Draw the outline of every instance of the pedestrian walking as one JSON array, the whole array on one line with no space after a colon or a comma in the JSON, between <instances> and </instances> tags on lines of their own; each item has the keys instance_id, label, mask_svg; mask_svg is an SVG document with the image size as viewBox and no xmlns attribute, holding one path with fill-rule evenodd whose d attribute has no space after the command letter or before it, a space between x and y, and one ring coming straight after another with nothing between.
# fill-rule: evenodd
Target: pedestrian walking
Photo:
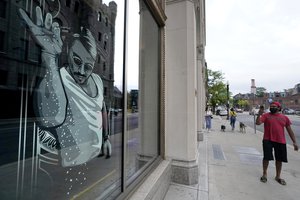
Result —
<instances>
[{"instance_id":1,"label":"pedestrian walking","mask_svg":"<svg viewBox=\"0 0 300 200\"><path fill-rule=\"evenodd\" d=\"M270 160L274 160L273 155L273 148L275 153L275 158L276 174L275 179L278 183L282 185L286 185L286 181L281 178L282 162L288 162L287 157L286 139L284 133L284 129L285 127L293 143L294 149L296 151L298 151L298 146L296 140L295 135L291 127L291 122L288 117L280 113L281 107L280 102L272 102L270 105L270 113L264 113L264 108L265 107L261 106L256 120L257 125L264 123L264 132L262 144L263 146L263 159L262 163L263 167L263 174L260 179L261 182L267 182L267 171Z\"/></svg>"},{"instance_id":2,"label":"pedestrian walking","mask_svg":"<svg viewBox=\"0 0 300 200\"><path fill-rule=\"evenodd\" d=\"M231 108L229 113L230 119L230 124L232 128L232 130L233 132L235 128L236 116L237 116L236 111L232 108Z\"/></svg>"},{"instance_id":3,"label":"pedestrian walking","mask_svg":"<svg viewBox=\"0 0 300 200\"><path fill-rule=\"evenodd\" d=\"M212 118L212 112L210 108L206 108L205 113L205 120L206 128L207 132L210 132L212 124L211 120Z\"/></svg>"}]
</instances>

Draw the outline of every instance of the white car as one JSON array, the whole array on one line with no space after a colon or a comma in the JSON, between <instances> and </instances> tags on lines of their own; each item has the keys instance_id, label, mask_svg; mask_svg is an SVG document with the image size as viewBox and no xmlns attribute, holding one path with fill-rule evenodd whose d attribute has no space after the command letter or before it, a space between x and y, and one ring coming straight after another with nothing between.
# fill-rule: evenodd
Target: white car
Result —
<instances>
[{"instance_id":1,"label":"white car","mask_svg":"<svg viewBox=\"0 0 300 200\"><path fill-rule=\"evenodd\" d=\"M221 110L220 111L219 115L222 116L227 116L228 114L227 110L223 110L225 109Z\"/></svg>"},{"instance_id":2,"label":"white car","mask_svg":"<svg viewBox=\"0 0 300 200\"><path fill-rule=\"evenodd\" d=\"M253 108L250 112L249 110L249 114L252 115L257 115L259 111L259 109L255 108Z\"/></svg>"},{"instance_id":3,"label":"white car","mask_svg":"<svg viewBox=\"0 0 300 200\"><path fill-rule=\"evenodd\" d=\"M282 112L285 114L295 114L295 110L287 108L288 109L286 109Z\"/></svg>"},{"instance_id":4,"label":"white car","mask_svg":"<svg viewBox=\"0 0 300 200\"><path fill-rule=\"evenodd\" d=\"M238 113L243 113L243 110L241 108L237 108L236 111Z\"/></svg>"}]
</instances>

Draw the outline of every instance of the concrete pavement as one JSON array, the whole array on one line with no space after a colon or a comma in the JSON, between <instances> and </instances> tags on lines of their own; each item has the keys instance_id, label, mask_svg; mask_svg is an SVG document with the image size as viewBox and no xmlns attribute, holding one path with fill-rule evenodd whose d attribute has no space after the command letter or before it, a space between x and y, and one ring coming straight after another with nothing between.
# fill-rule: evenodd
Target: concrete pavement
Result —
<instances>
[{"instance_id":1,"label":"concrete pavement","mask_svg":"<svg viewBox=\"0 0 300 200\"><path fill-rule=\"evenodd\" d=\"M263 183L259 180L262 173L262 133L258 131L254 135L254 128L246 127L246 134L239 132L239 122L235 123L237 127L235 131L231 131L228 120L222 119L218 116L214 116L212 120L212 129L210 133L204 132L204 141L198 142L199 160L199 181L197 185L188 186L172 183L170 185L164 200L255 200L283 200L293 200L300 199L300 152L295 152L292 146L288 145L288 163L283 163L282 173L281 177L285 179L287 183L285 187L274 181L275 173L275 168L274 161L270 162L268 173L268 179L267 183ZM220 129L223 123L226 127L226 131L221 133Z\"/></svg>"}]
</instances>

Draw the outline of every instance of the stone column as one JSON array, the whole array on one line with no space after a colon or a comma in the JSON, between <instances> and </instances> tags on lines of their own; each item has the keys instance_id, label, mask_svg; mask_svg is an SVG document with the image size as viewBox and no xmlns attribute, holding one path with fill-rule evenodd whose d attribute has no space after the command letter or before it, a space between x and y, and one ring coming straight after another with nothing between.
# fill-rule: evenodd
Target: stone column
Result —
<instances>
[{"instance_id":1,"label":"stone column","mask_svg":"<svg viewBox=\"0 0 300 200\"><path fill-rule=\"evenodd\" d=\"M203 61L199 59L197 59L197 78L198 76L197 83L197 106L197 141L203 141L204 127L204 123L205 103L206 102L205 95L205 89L203 79L203 73L202 73L205 69L203 65Z\"/></svg>"},{"instance_id":2,"label":"stone column","mask_svg":"<svg viewBox=\"0 0 300 200\"><path fill-rule=\"evenodd\" d=\"M203 141L203 132L205 123L204 122L204 116L206 103L205 78L206 67L205 60L205 40L206 42L205 35L206 30L205 23L205 8L204 1L202 0L193 1L195 2L196 27L196 31L197 51L197 120L198 118L197 125L197 140L199 141Z\"/></svg>"},{"instance_id":3,"label":"stone column","mask_svg":"<svg viewBox=\"0 0 300 200\"><path fill-rule=\"evenodd\" d=\"M166 13L167 17L166 26L166 110L166 145L165 152L166 158L172 160L172 181L174 182L189 185L198 183L197 137L197 91L196 48L196 32L194 2L187 0L170 0L166 2Z\"/></svg>"}]
</instances>

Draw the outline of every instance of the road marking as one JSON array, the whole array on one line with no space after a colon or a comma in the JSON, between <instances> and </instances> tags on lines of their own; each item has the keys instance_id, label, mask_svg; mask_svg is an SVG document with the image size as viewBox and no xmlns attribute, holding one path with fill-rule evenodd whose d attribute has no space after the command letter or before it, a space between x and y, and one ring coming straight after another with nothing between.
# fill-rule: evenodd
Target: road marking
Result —
<instances>
[{"instance_id":1,"label":"road marking","mask_svg":"<svg viewBox=\"0 0 300 200\"><path fill-rule=\"evenodd\" d=\"M87 188L76 195L75 195L71 198L72 200L79 199L80 195L81 197L82 195L90 190L98 184L110 176L117 171L115 170L112 171L105 176L100 179Z\"/></svg>"}]
</instances>

